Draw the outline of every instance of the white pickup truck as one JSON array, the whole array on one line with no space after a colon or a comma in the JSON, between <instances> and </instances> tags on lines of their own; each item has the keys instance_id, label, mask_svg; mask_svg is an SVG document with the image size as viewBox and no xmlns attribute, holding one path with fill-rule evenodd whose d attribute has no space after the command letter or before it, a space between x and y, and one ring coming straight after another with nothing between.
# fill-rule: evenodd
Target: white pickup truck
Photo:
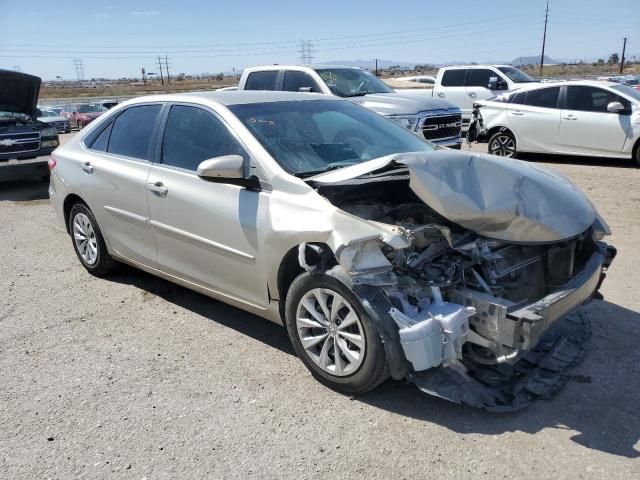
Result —
<instances>
[{"instance_id":1,"label":"white pickup truck","mask_svg":"<svg viewBox=\"0 0 640 480\"><path fill-rule=\"evenodd\" d=\"M454 66L444 67L439 70L433 89L424 91L424 95L431 95L436 98L448 101L462 109L463 122L467 123L471 120L474 101L492 98L498 95L516 90L525 84L529 84L537 82L533 78L515 67L507 65L473 65L469 66Z\"/></svg>"},{"instance_id":2,"label":"white pickup truck","mask_svg":"<svg viewBox=\"0 0 640 480\"><path fill-rule=\"evenodd\" d=\"M318 93L340 96L372 110L425 138L435 144L451 148L460 149L462 142L461 134L462 118L460 108L447 101L431 97L426 91L423 97L396 92L368 71L354 67L322 65L312 66L290 66L275 65L249 68L244 71L237 88L239 90L270 90Z\"/></svg>"}]
</instances>

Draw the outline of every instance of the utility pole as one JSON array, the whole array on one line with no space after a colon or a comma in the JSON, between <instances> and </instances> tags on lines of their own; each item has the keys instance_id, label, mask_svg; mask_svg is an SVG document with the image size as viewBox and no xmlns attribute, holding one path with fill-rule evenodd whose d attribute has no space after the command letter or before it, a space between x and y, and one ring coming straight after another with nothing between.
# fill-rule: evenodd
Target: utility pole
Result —
<instances>
[{"instance_id":1,"label":"utility pole","mask_svg":"<svg viewBox=\"0 0 640 480\"><path fill-rule=\"evenodd\" d=\"M375 75L377 78L378 74L378 60L376 57L375 62Z\"/></svg>"},{"instance_id":2,"label":"utility pole","mask_svg":"<svg viewBox=\"0 0 640 480\"><path fill-rule=\"evenodd\" d=\"M627 37L624 37L622 53L620 67L620 72L622 75L624 66L625 58L625 53L626 47Z\"/></svg>"},{"instance_id":3,"label":"utility pole","mask_svg":"<svg viewBox=\"0 0 640 480\"><path fill-rule=\"evenodd\" d=\"M168 84L171 85L171 81L170 77L168 60L168 56L165 56L165 64L166 72L167 76Z\"/></svg>"},{"instance_id":4,"label":"utility pole","mask_svg":"<svg viewBox=\"0 0 640 480\"><path fill-rule=\"evenodd\" d=\"M160 72L161 80L163 86L164 84L164 77L162 67L162 63L161 58L158 54L158 64Z\"/></svg>"},{"instance_id":5,"label":"utility pole","mask_svg":"<svg viewBox=\"0 0 640 480\"><path fill-rule=\"evenodd\" d=\"M542 52L540 60L540 71L539 76L541 79L542 75L544 62L545 48L546 40L546 36L548 17L548 9L549 3L547 0L546 4L545 17L544 28L543 39L542 48Z\"/></svg>"}]
</instances>

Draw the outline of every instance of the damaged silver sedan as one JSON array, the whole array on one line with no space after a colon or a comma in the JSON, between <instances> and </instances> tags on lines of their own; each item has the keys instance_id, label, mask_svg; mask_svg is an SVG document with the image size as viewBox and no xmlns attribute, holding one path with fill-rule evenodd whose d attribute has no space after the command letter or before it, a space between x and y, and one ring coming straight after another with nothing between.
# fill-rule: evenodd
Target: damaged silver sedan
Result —
<instances>
[{"instance_id":1,"label":"damaged silver sedan","mask_svg":"<svg viewBox=\"0 0 640 480\"><path fill-rule=\"evenodd\" d=\"M497 410L519 408L532 397L548 395L561 384L562 372L579 360L589 327L575 309L595 296L616 250L602 241L610 229L584 194L559 174L522 162L437 148L373 112L346 101L310 94L263 92L223 92L212 94L166 95L134 99L110 110L52 155L50 195L57 214L68 230L80 262L93 275L108 275L121 261L286 326L297 354L318 381L343 392L362 394L389 378L411 380L423 391L455 401Z\"/></svg>"}]
</instances>

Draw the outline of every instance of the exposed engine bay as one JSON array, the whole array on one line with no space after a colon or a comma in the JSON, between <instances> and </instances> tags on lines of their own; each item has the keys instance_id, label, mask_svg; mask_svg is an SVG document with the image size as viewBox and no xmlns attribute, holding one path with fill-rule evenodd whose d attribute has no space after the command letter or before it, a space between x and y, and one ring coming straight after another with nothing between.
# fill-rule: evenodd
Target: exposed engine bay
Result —
<instances>
[{"instance_id":1,"label":"exposed engine bay","mask_svg":"<svg viewBox=\"0 0 640 480\"><path fill-rule=\"evenodd\" d=\"M383 292L391 307L387 313L397 325L400 344L413 373L445 368L466 377L464 359L480 365L514 364L536 346L551 324L596 294L603 277L601 265L608 266L616 251L599 241L603 235L592 227L578 235L563 241L540 243L511 242L483 237L448 220L425 204L409 187L408 177L399 175L392 179L347 185L326 185L318 187L318 192L336 206L352 215L393 228L406 242L405 246L389 245L376 238L347 245L337 253L338 268L344 268L352 285L374 286ZM430 387L423 389L437 395L447 396Z\"/></svg>"}]
</instances>

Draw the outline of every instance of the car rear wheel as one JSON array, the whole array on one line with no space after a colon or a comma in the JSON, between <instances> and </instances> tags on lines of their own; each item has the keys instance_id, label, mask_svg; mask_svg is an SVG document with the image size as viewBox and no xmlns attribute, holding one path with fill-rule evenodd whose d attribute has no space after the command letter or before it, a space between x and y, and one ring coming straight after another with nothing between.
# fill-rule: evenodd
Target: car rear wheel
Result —
<instances>
[{"instance_id":1,"label":"car rear wheel","mask_svg":"<svg viewBox=\"0 0 640 480\"><path fill-rule=\"evenodd\" d=\"M304 273L294 280L287 295L285 307L287 329L296 353L317 380L333 389L350 394L364 393L386 380L388 376L383 345L373 323L366 314L359 300L351 290L338 280L327 275Z\"/></svg>"},{"instance_id":2,"label":"car rear wheel","mask_svg":"<svg viewBox=\"0 0 640 480\"><path fill-rule=\"evenodd\" d=\"M74 249L80 261L87 271L94 275L101 277L109 274L116 268L117 263L108 253L107 248L96 220L90 209L84 203L76 203L71 209L69 217L69 231L71 235Z\"/></svg>"},{"instance_id":3,"label":"car rear wheel","mask_svg":"<svg viewBox=\"0 0 640 480\"><path fill-rule=\"evenodd\" d=\"M505 130L506 131L499 131L491 136L488 142L488 153L509 158L514 158L517 156L516 141L514 137L510 132Z\"/></svg>"}]
</instances>

